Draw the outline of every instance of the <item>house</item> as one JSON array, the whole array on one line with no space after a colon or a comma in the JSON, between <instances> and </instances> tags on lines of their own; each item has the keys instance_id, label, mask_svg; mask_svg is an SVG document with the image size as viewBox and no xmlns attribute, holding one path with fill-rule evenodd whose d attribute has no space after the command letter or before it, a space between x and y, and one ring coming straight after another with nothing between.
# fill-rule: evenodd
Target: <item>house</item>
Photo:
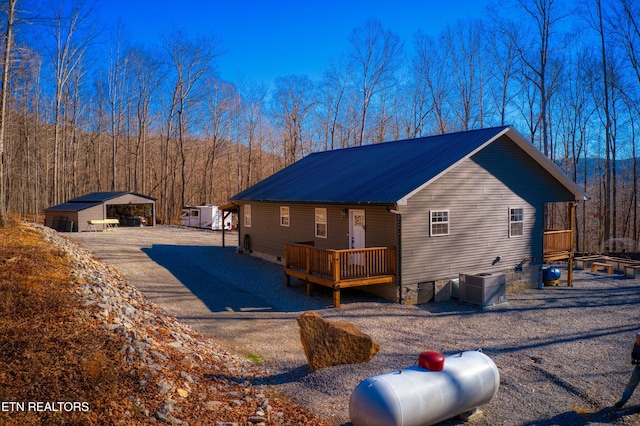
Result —
<instances>
[{"instance_id":1,"label":"house","mask_svg":"<svg viewBox=\"0 0 640 426\"><path fill-rule=\"evenodd\" d=\"M505 126L313 153L231 198L239 208L240 241L248 252L284 263L286 275L335 288L339 305L339 288L363 285L367 291L403 303L419 303L450 298L452 286L459 274L505 272L508 286L537 286L541 279L540 268L545 260L571 258L573 243L573 212L575 202L586 199L585 193L513 127ZM544 217L545 203L568 203L570 229L556 231L552 240L546 240Z\"/></svg>"},{"instance_id":2,"label":"house","mask_svg":"<svg viewBox=\"0 0 640 426\"><path fill-rule=\"evenodd\" d=\"M118 226L154 226L156 222L156 199L148 196L129 191L121 191L117 192L94 192L70 200L65 203L45 208L45 226L61 231L76 232L90 230L104 230L108 224L98 222L103 222L107 219L117 219ZM90 221L96 222L90 225Z\"/></svg>"}]
</instances>

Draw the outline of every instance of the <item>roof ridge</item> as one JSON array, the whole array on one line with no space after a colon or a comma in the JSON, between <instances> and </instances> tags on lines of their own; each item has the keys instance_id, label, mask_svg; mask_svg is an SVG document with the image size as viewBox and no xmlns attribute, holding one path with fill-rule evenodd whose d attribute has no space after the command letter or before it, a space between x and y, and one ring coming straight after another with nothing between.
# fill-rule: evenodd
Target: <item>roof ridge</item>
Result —
<instances>
[{"instance_id":1,"label":"roof ridge","mask_svg":"<svg viewBox=\"0 0 640 426\"><path fill-rule=\"evenodd\" d=\"M342 147L337 148L311 152L308 156L330 152L335 152L356 149L361 149L399 143L410 142L416 142L422 140L443 137L453 136L461 134L468 134L474 132L485 131L487 132L498 129L505 129L512 126L508 125L502 125L500 126L496 126L467 130L462 130L445 133L441 133L418 137L384 141L367 143L362 145Z\"/></svg>"}]
</instances>

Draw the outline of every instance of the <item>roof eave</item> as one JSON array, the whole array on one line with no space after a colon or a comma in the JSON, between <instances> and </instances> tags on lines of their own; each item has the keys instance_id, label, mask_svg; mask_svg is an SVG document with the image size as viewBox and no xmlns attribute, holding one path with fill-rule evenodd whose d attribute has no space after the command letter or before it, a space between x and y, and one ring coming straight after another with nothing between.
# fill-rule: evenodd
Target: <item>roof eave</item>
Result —
<instances>
[{"instance_id":1,"label":"roof eave","mask_svg":"<svg viewBox=\"0 0 640 426\"><path fill-rule=\"evenodd\" d=\"M483 144L463 157L458 161L442 172L409 193L396 202L397 205L406 205L409 198L419 192L445 174L451 169L474 155L504 135L508 135L512 141L524 151L568 190L574 195L576 201L584 200L588 200L588 196L579 186L569 179L565 175L556 164L549 159L534 145L530 142L519 132L510 125Z\"/></svg>"},{"instance_id":2,"label":"roof eave","mask_svg":"<svg viewBox=\"0 0 640 426\"><path fill-rule=\"evenodd\" d=\"M564 172L532 143L527 140L520 132L510 126L507 130L510 138L542 167L574 195L575 201L585 201L589 199L588 195L574 182L568 178Z\"/></svg>"}]
</instances>

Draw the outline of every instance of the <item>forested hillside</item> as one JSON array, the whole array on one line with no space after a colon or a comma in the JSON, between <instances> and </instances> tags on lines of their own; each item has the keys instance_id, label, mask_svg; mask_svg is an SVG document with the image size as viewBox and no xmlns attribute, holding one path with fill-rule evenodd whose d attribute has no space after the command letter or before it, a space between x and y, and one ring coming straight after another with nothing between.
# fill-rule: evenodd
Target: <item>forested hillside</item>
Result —
<instances>
[{"instance_id":1,"label":"forested hillside","mask_svg":"<svg viewBox=\"0 0 640 426\"><path fill-rule=\"evenodd\" d=\"M374 17L353 28L342 46L335 46L335 55L316 76L300 75L295 69L271 82L224 81L215 68L225 60L224 35L193 35L179 29L170 30L155 44L140 44L127 38L126 27L108 28L100 20L92 2L79 0L1 0L2 70L0 139L1 169L0 213L34 217L49 206L92 191L132 190L158 198L158 218L165 223L177 222L182 205L201 203L225 204L230 196L311 152L507 124L512 124L583 187L591 198L577 207L578 251L599 251L611 237L639 241L637 194L637 136L640 129L640 0L597 0L592 2L548 0L508 0L479 16L451 23L436 35L426 28L403 40L393 28L385 27L384 16ZM563 214L551 214L552 226L563 226Z\"/></svg>"}]
</instances>

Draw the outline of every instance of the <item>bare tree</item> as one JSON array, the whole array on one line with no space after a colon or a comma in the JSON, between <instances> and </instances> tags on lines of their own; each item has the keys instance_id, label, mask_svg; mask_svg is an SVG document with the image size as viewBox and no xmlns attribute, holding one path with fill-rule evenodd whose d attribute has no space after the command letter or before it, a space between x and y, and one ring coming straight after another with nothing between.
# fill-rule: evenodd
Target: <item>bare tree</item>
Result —
<instances>
[{"instance_id":1,"label":"bare tree","mask_svg":"<svg viewBox=\"0 0 640 426\"><path fill-rule=\"evenodd\" d=\"M13 30L15 22L17 0L9 0L6 11L7 15L3 61L3 75L0 92L0 227L5 223L7 216L7 211L5 191L5 174L4 165L5 161L4 150L4 139L7 110L6 106L9 88L9 73L11 49L13 42Z\"/></svg>"},{"instance_id":2,"label":"bare tree","mask_svg":"<svg viewBox=\"0 0 640 426\"><path fill-rule=\"evenodd\" d=\"M529 113L523 115L528 118L532 141L536 141L536 130L540 129L541 147L545 155L552 156L552 150L549 137L549 108L553 94L557 89L559 81L559 73L557 68L560 62L554 58L554 53L561 52L561 47L554 43L553 36L557 36L556 29L566 16L557 0L517 0L516 2L525 19L517 26L502 27L502 31L510 38L510 42L517 48L519 59L522 65L521 70L523 78L532 85L532 90L522 92L528 97ZM526 33L523 26L531 24L531 31Z\"/></svg>"},{"instance_id":3,"label":"bare tree","mask_svg":"<svg viewBox=\"0 0 640 426\"><path fill-rule=\"evenodd\" d=\"M518 25L514 22L503 19L498 16L493 16L493 27L489 28L485 45L492 59L487 67L490 71L489 85L489 95L493 101L494 116L496 113L500 125L507 125L508 110L518 93L514 83L514 75L516 71L517 49L513 39L507 34L513 34L517 32L515 28Z\"/></svg>"},{"instance_id":4,"label":"bare tree","mask_svg":"<svg viewBox=\"0 0 640 426\"><path fill-rule=\"evenodd\" d=\"M117 180L117 165L118 143L122 130L124 118L124 99L127 94L125 88L128 70L128 59L124 54L127 46L123 46L123 27L120 25L115 28L109 54L109 64L107 72L107 90L110 124L111 150L111 180L110 187L111 191L115 191L118 187Z\"/></svg>"},{"instance_id":5,"label":"bare tree","mask_svg":"<svg viewBox=\"0 0 640 426\"><path fill-rule=\"evenodd\" d=\"M260 145L260 139L259 134L264 122L264 105L267 94L267 88L261 84L247 84L244 88L244 94L243 98L245 106L244 123L244 131L247 151L246 162L246 179L243 188L247 188L253 183L255 183L254 179L255 171L253 166L255 162L256 147Z\"/></svg>"},{"instance_id":6,"label":"bare tree","mask_svg":"<svg viewBox=\"0 0 640 426\"><path fill-rule=\"evenodd\" d=\"M134 156L134 190L146 193L147 189L147 144L151 123L151 109L153 98L157 93L162 81L165 71L161 63L153 52L148 51L141 47L135 47L129 50L128 59L131 69L132 88L135 107L135 126L136 140Z\"/></svg>"},{"instance_id":7,"label":"bare tree","mask_svg":"<svg viewBox=\"0 0 640 426\"><path fill-rule=\"evenodd\" d=\"M396 73L401 65L403 49L403 44L397 34L389 30L385 30L380 22L376 20L369 20L364 25L353 30L349 37L350 49L350 57L354 64L354 77L359 79L358 85L361 98L361 103L359 133L356 140L357 145L363 145L367 126L368 115L374 99L378 93L391 87L395 82Z\"/></svg>"},{"instance_id":8,"label":"bare tree","mask_svg":"<svg viewBox=\"0 0 640 426\"><path fill-rule=\"evenodd\" d=\"M201 181L200 194L202 201L215 200L217 184L216 179L216 161L221 153L226 137L229 133L234 117L234 104L238 95L235 87L231 84L212 78L211 80L207 79L206 86L204 115L203 120L206 124L205 129L206 138L205 143L205 159Z\"/></svg>"},{"instance_id":9,"label":"bare tree","mask_svg":"<svg viewBox=\"0 0 640 426\"><path fill-rule=\"evenodd\" d=\"M350 123L344 121L344 111L349 88L349 81L351 77L350 63L343 56L330 61L327 68L324 72L319 87L319 116L322 130L321 131L324 142L324 150L347 146L349 137L341 135L340 128L351 128Z\"/></svg>"},{"instance_id":10,"label":"bare tree","mask_svg":"<svg viewBox=\"0 0 640 426\"><path fill-rule=\"evenodd\" d=\"M281 128L282 146L286 164L291 164L307 153L311 151L311 133L307 128L307 122L314 105L314 97L310 96L314 90L314 86L311 80L306 76L288 76L275 79L275 92L273 96L273 110L278 124ZM306 142L309 147L304 147Z\"/></svg>"},{"instance_id":11,"label":"bare tree","mask_svg":"<svg viewBox=\"0 0 640 426\"><path fill-rule=\"evenodd\" d=\"M448 97L448 102L452 104L451 108L457 119L457 129L465 131L478 125L483 126L483 80L482 35L484 31L481 21L474 20L469 22L461 22L455 27L450 26L446 28L441 37L444 43L446 58L446 63L452 65L449 73L453 88L452 95ZM453 93L457 94L454 98Z\"/></svg>"},{"instance_id":12,"label":"bare tree","mask_svg":"<svg viewBox=\"0 0 640 426\"><path fill-rule=\"evenodd\" d=\"M44 42L45 48L49 55L54 71L55 88L54 109L54 141L52 191L54 204L60 203L62 197L62 193L60 185L62 173L64 166L62 162L62 139L63 103L64 94L71 77L83 59L88 47L92 42L96 34L91 33L93 9L82 0L73 0L67 9L65 2L50 5L53 13L49 26L54 43Z\"/></svg>"},{"instance_id":13,"label":"bare tree","mask_svg":"<svg viewBox=\"0 0 640 426\"><path fill-rule=\"evenodd\" d=\"M168 184L169 168L169 141L174 137L173 130L177 130L177 138L176 142L179 159L180 181L178 204L180 208L184 206L186 189L186 173L187 169L185 145L185 138L189 122L187 115L195 104L201 101L201 96L197 89L206 74L213 71L213 60L222 53L216 40L210 37L204 37L194 40L188 39L183 32L176 31L165 42L165 47L173 72L173 85L171 99L167 119L167 133L165 147L165 181L164 192L166 197L169 192ZM171 211L165 203L164 216L169 221L173 216L173 205Z\"/></svg>"}]
</instances>

